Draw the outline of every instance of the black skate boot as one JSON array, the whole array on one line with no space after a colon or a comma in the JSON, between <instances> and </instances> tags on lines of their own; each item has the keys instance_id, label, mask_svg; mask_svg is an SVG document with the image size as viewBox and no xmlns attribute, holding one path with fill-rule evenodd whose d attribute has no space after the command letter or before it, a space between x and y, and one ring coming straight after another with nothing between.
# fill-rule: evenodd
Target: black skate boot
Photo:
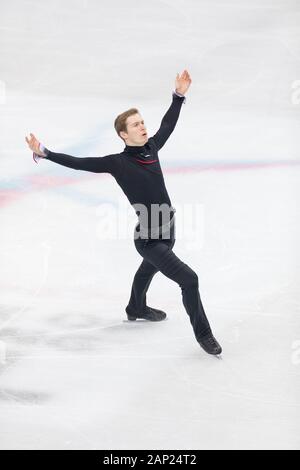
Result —
<instances>
[{"instance_id":1,"label":"black skate boot","mask_svg":"<svg viewBox=\"0 0 300 470\"><path fill-rule=\"evenodd\" d=\"M201 347L205 350L208 354L217 355L221 354L222 350L222 348L214 337L212 333L209 333L205 335L197 338L196 338Z\"/></svg>"},{"instance_id":2,"label":"black skate boot","mask_svg":"<svg viewBox=\"0 0 300 470\"><path fill-rule=\"evenodd\" d=\"M160 310L156 309L146 306L146 310L139 312L134 311L131 307L127 306L125 310L126 310L127 316L129 321L134 321L137 319L144 319L150 321L160 321L164 320L167 316L166 313Z\"/></svg>"}]
</instances>

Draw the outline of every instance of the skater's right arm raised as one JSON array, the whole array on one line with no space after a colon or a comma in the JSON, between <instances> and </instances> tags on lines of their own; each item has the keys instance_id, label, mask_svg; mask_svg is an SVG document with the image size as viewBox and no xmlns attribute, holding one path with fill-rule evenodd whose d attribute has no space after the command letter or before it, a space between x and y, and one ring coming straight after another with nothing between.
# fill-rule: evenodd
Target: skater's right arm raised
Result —
<instances>
[{"instance_id":1,"label":"skater's right arm raised","mask_svg":"<svg viewBox=\"0 0 300 470\"><path fill-rule=\"evenodd\" d=\"M113 155L109 155L102 157L76 157L61 153L52 152L42 145L34 135L30 134L31 138L29 139L25 137L29 147L33 152L33 157L35 161L40 158L44 158L59 164L73 169L99 173L103 173L105 172L113 174L117 174L118 170L118 161Z\"/></svg>"}]
</instances>

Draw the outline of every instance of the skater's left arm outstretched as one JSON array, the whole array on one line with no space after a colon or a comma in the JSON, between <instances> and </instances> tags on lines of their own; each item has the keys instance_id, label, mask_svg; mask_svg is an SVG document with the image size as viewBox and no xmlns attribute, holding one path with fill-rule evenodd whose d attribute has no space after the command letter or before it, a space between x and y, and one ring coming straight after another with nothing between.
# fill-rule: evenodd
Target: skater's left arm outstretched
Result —
<instances>
[{"instance_id":1,"label":"skater's left arm outstretched","mask_svg":"<svg viewBox=\"0 0 300 470\"><path fill-rule=\"evenodd\" d=\"M159 129L153 137L158 150L163 146L173 131L176 125L179 115L182 104L185 100L184 95L188 90L192 81L190 76L187 70L185 70L181 75L177 74L175 81L175 93L173 93L173 99L171 105L166 113L163 118Z\"/></svg>"}]
</instances>

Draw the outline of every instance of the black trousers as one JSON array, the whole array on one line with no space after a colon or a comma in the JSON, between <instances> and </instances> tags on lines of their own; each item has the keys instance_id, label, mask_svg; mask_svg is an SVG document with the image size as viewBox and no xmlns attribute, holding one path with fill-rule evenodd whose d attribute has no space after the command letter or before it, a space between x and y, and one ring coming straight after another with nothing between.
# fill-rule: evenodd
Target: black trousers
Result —
<instances>
[{"instance_id":1,"label":"black trousers","mask_svg":"<svg viewBox=\"0 0 300 470\"><path fill-rule=\"evenodd\" d=\"M183 304L191 322L196 339L212 331L208 321L200 298L198 278L197 274L186 264L178 258L172 249L175 243L175 219L172 225L168 239L151 239L135 238L134 242L137 250L143 258L143 260L136 273L133 281L130 299L128 305L138 312L144 310L146 306L146 294L154 274L159 271L179 285L181 289Z\"/></svg>"}]
</instances>

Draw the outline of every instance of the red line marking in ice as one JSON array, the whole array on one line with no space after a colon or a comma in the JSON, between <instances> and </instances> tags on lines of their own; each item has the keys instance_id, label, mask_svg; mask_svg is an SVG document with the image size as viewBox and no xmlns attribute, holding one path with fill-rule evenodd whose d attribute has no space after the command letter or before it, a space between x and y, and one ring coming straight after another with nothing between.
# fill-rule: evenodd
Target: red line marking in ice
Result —
<instances>
[{"instance_id":1,"label":"red line marking in ice","mask_svg":"<svg viewBox=\"0 0 300 470\"><path fill-rule=\"evenodd\" d=\"M23 187L19 189L6 189L0 190L0 208L15 202L19 199L34 191L52 188L80 183L84 181L102 177L106 177L111 176L108 174L94 174L78 178L58 176L34 175L25 177ZM205 164L182 166L174 168L169 167L163 170L164 173L174 174L183 173L194 173L206 171L224 171L247 170L262 168L290 167L292 166L300 166L300 161L292 161L267 163L263 162L247 163Z\"/></svg>"}]
</instances>

